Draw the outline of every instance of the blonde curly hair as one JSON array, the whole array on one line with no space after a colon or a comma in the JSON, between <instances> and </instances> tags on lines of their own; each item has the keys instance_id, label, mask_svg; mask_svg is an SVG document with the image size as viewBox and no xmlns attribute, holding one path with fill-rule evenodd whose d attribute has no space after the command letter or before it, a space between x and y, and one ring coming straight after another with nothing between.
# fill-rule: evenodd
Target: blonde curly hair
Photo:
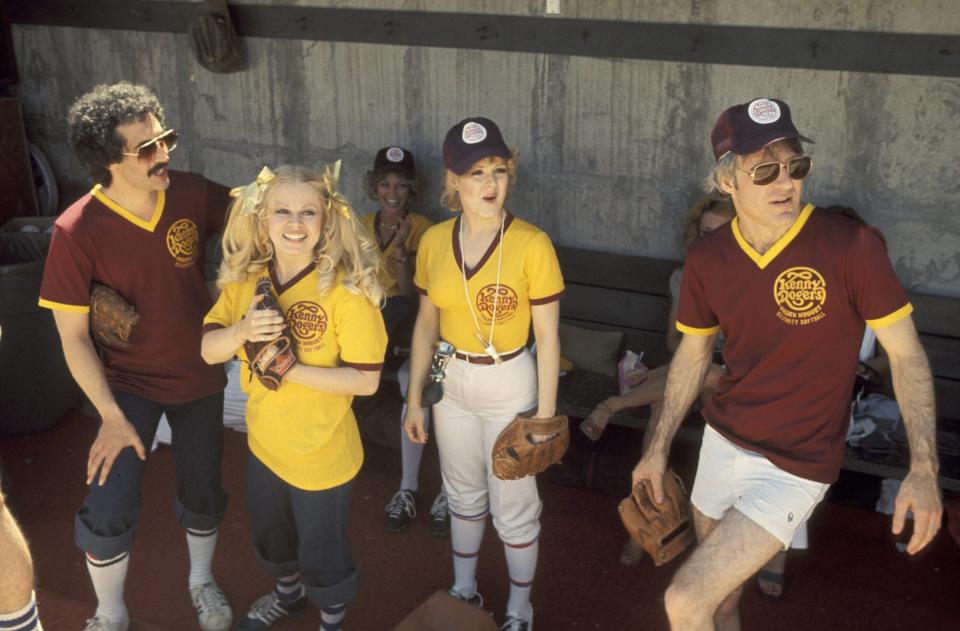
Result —
<instances>
[{"instance_id":1,"label":"blonde curly hair","mask_svg":"<svg viewBox=\"0 0 960 631\"><path fill-rule=\"evenodd\" d=\"M321 296L326 296L336 283L339 273L343 272L342 283L348 290L363 296L375 306L380 307L384 299L384 291L377 278L380 255L372 236L359 222L351 205L337 190L339 162L325 165L321 174L302 166L282 165L273 172L265 168L253 183L232 190L231 194L235 199L230 208L228 221L223 236L223 258L216 283L221 289L229 283L243 281L249 274L261 272L275 255L267 230L268 202L271 192L280 184L294 182L307 184L314 188L321 202L322 230L314 251L314 258L319 278L318 289Z\"/></svg>"}]
</instances>

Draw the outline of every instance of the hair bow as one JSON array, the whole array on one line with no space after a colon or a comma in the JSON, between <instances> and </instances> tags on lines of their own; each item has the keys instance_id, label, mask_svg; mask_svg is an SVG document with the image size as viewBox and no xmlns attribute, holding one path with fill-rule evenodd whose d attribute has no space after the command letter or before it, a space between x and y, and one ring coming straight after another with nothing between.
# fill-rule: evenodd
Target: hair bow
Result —
<instances>
[{"instance_id":1,"label":"hair bow","mask_svg":"<svg viewBox=\"0 0 960 631\"><path fill-rule=\"evenodd\" d=\"M233 188L230 192L231 198L241 198L241 205L239 211L242 214L256 214L258 207L262 203L264 191L266 186L275 176L272 170L264 166L254 181L245 186Z\"/></svg>"},{"instance_id":2,"label":"hair bow","mask_svg":"<svg viewBox=\"0 0 960 631\"><path fill-rule=\"evenodd\" d=\"M351 219L351 215L349 203L337 190L342 160L337 159L332 165L327 164L324 167L322 179L325 199L330 210L334 210L346 219Z\"/></svg>"}]
</instances>

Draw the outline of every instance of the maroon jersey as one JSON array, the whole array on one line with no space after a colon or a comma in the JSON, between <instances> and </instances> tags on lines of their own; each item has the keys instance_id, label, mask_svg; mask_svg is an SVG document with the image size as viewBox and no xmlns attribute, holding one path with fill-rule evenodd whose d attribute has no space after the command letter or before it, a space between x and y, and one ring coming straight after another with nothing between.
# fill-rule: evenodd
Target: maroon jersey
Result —
<instances>
[{"instance_id":1,"label":"maroon jersey","mask_svg":"<svg viewBox=\"0 0 960 631\"><path fill-rule=\"evenodd\" d=\"M743 238L736 221L694 242L689 251L682 282L677 329L686 334L709 334L721 331L727 337L723 352L728 371L702 414L709 424L737 445L762 454L783 470L824 484L835 482L842 461L858 355L865 323L876 330L911 314L912 308L890 265L882 235L873 228L807 204L790 230L767 252L760 256Z\"/></svg>"},{"instance_id":2,"label":"maroon jersey","mask_svg":"<svg viewBox=\"0 0 960 631\"><path fill-rule=\"evenodd\" d=\"M222 229L229 200L229 189L191 173L171 171L168 190L158 193L155 210L150 220L141 220L105 196L99 186L70 206L56 221L40 292L40 304L51 309L89 313L90 283L96 281L114 289L135 307L140 317L131 334L129 348L121 349L99 348L108 383L115 390L136 394L161 403L182 403L214 394L225 386L224 370L221 365L209 366L200 358L201 321L213 303L203 277L204 245L208 236Z\"/></svg>"}]
</instances>

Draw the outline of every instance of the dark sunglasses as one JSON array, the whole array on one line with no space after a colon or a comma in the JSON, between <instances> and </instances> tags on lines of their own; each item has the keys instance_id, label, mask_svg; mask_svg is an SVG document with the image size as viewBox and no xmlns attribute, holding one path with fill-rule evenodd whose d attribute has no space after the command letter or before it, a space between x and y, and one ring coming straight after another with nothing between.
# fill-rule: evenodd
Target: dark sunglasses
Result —
<instances>
[{"instance_id":1,"label":"dark sunglasses","mask_svg":"<svg viewBox=\"0 0 960 631\"><path fill-rule=\"evenodd\" d=\"M143 161L151 161L155 156L161 144L164 146L167 152L171 152L176 148L178 141L178 134L175 130L171 129L165 131L156 137L146 141L138 146L135 153L129 152L122 152L122 155L135 157Z\"/></svg>"},{"instance_id":2,"label":"dark sunglasses","mask_svg":"<svg viewBox=\"0 0 960 631\"><path fill-rule=\"evenodd\" d=\"M790 178L797 180L802 180L809 174L812 168L812 160L809 156L803 155L795 156L784 162L773 161L759 164L748 170L737 168L739 170L751 175L753 183L760 186L767 185L777 180L780 174L781 167L785 168Z\"/></svg>"}]
</instances>

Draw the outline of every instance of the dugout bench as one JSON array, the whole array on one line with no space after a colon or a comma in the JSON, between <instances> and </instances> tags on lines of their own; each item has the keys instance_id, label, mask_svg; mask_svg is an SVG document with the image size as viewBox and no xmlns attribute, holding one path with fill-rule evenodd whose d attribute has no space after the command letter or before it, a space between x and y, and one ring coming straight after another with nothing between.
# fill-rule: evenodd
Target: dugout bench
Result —
<instances>
[{"instance_id":1,"label":"dugout bench","mask_svg":"<svg viewBox=\"0 0 960 631\"><path fill-rule=\"evenodd\" d=\"M678 262L558 246L557 251L566 284L566 293L561 302L561 321L585 329L622 331L624 335L620 351L644 352L643 361L649 368L662 365L671 359L664 342L670 304L669 278ZM936 392L938 449L940 464L940 484L943 489L960 491L960 333L960 300L910 293L909 297L914 307L913 317L930 362ZM616 378L575 369L560 379L558 394L558 413L585 418L599 402L619 391ZM843 468L884 478L904 478L909 464L909 451L905 446L892 456L866 453L847 445ZM609 423L643 430L648 420L649 408L623 410L611 417ZM675 441L696 445L702 438L703 422L698 414L691 414L679 428Z\"/></svg>"}]
</instances>

